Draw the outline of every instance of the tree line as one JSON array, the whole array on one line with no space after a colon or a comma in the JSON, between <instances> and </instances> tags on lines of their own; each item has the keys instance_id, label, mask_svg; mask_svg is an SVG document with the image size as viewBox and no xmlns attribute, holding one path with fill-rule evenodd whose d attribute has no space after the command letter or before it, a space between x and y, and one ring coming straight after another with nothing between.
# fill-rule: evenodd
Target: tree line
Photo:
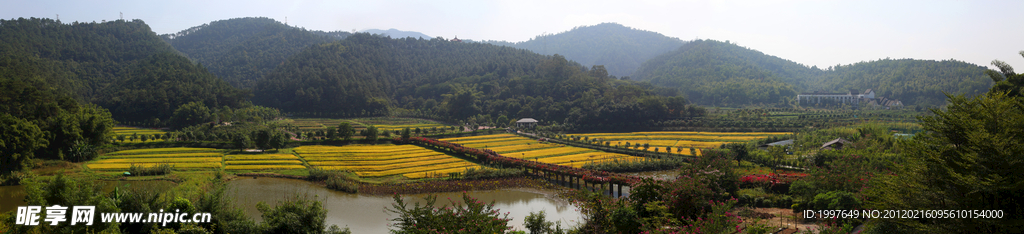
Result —
<instances>
[{"instance_id":1,"label":"tree line","mask_svg":"<svg viewBox=\"0 0 1024 234\"><path fill-rule=\"evenodd\" d=\"M479 115L495 117L502 115L519 118L530 117L558 123L593 125L610 121L640 121L702 115L702 110L692 106L673 89L662 88L646 83L623 81L611 78L603 66L585 67L567 60L562 55L542 56L525 50L479 43L463 43L434 39L428 40L407 38L396 39L356 33L345 40L317 45L297 54L256 85L254 103L277 108L289 113L341 113L347 117L363 116L407 112L431 113L446 120L460 121Z\"/></svg>"}]
</instances>

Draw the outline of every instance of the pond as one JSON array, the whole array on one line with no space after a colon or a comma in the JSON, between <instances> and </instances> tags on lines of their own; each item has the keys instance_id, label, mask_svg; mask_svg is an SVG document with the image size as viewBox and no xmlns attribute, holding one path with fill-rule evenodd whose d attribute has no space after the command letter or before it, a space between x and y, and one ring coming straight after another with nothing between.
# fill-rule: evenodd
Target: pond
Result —
<instances>
[{"instance_id":1,"label":"pond","mask_svg":"<svg viewBox=\"0 0 1024 234\"><path fill-rule=\"evenodd\" d=\"M260 213L256 208L256 204L261 201L273 206L280 201L300 195L314 197L322 202L328 211L326 221L328 226L349 227L353 233L388 233L388 220L398 216L384 212L384 207L391 207L393 201L392 197L351 194L327 189L321 186L302 180L271 178L242 178L229 182L229 195L234 201L236 206L243 208L248 215L257 221L261 221ZM556 190L512 189L503 190L477 191L467 192L470 196L485 202L495 201L495 208L504 214L508 211L509 224L519 230L525 230L523 220L531 212L545 211L548 222L561 221L563 227L576 226L581 218L580 214L575 207L563 200L555 198ZM450 205L449 197L454 202L462 202L462 192L453 193L437 193L437 206ZM416 202L424 203L425 194L418 195L404 195L405 201L410 205Z\"/></svg>"},{"instance_id":2,"label":"pond","mask_svg":"<svg viewBox=\"0 0 1024 234\"><path fill-rule=\"evenodd\" d=\"M346 193L327 189L319 185L301 180L273 178L260 178L242 177L229 182L228 196L234 200L234 205L243 209L247 214L258 222L262 220L255 204L262 201L273 207L277 202L300 195L314 197L322 202L328 211L326 219L327 226L334 225L341 227L348 227L355 233L388 233L389 220L397 216L385 212L383 207L390 207L394 201L391 196L374 196ZM476 191L467 192L470 196L485 202L495 201L495 208L504 214L508 211L509 225L519 230L526 230L522 222L530 212L545 211L549 222L561 221L563 227L578 225L581 216L576 207L561 199L555 198L556 190L521 189L504 189L502 190ZM24 206L25 186L0 186L0 213L16 210L17 206ZM165 181L102 181L97 183L107 192L113 190L115 184L164 190L174 187L173 183ZM462 192L437 193L437 206L451 205L449 198L453 201L462 203ZM426 194L402 195L410 206L416 202L424 203Z\"/></svg>"},{"instance_id":3,"label":"pond","mask_svg":"<svg viewBox=\"0 0 1024 234\"><path fill-rule=\"evenodd\" d=\"M0 186L0 213L4 213L16 210L18 206L24 206L27 204L24 200L26 193L23 185L16 185L14 186Z\"/></svg>"}]
</instances>

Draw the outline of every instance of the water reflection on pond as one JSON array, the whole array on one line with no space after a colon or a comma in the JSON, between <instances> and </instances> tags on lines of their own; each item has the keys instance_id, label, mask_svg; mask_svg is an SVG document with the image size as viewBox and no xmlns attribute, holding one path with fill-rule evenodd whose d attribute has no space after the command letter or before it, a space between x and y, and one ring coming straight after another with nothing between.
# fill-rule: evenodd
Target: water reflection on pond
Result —
<instances>
[{"instance_id":1,"label":"water reflection on pond","mask_svg":"<svg viewBox=\"0 0 1024 234\"><path fill-rule=\"evenodd\" d=\"M396 215L383 212L385 207L390 207L393 202L391 197L372 196L346 193L330 190L318 185L300 180L272 178L242 178L229 182L230 189L228 195L235 201L235 205L244 209L246 213L260 222L259 211L255 208L258 202L263 201L273 206L280 201L299 195L318 196L328 211L326 221L328 226L334 224L343 227L347 226L355 233L387 233L389 220ZM549 221L561 221L564 227L568 224L575 227L580 219L580 213L569 203L553 198L553 190L543 191L513 190L469 191L470 196L485 202L496 201L495 207L502 213L509 212L510 225L524 231L523 220L530 212L545 211ZM462 202L461 192L453 193L437 193L437 206L450 204L449 199L456 202ZM407 195L403 196L410 205L415 202L424 202L425 195Z\"/></svg>"},{"instance_id":2,"label":"water reflection on pond","mask_svg":"<svg viewBox=\"0 0 1024 234\"><path fill-rule=\"evenodd\" d=\"M23 206L27 204L23 201L26 195L23 185L16 185L14 186L0 186L0 213L4 213L15 210L17 206Z\"/></svg>"}]
</instances>

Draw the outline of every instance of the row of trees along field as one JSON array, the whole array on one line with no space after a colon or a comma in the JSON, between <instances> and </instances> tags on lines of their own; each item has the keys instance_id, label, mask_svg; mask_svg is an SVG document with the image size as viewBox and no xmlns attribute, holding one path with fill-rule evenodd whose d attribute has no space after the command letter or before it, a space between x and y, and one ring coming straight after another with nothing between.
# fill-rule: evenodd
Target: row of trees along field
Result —
<instances>
[{"instance_id":1,"label":"row of trees along field","mask_svg":"<svg viewBox=\"0 0 1024 234\"><path fill-rule=\"evenodd\" d=\"M279 108L283 111L297 113L340 113L347 117L366 115L383 115L411 110L436 114L447 120L463 120L479 114L529 117L559 122L582 125L620 121L641 121L702 115L702 109L688 108L689 103L672 89L662 88L645 83L636 83L612 79L601 65L589 69L559 56L544 56L520 49L476 43L461 43L442 40L393 39L365 34L355 34L342 41L317 45L298 54L257 84L253 103Z\"/></svg>"},{"instance_id":2,"label":"row of trees along field","mask_svg":"<svg viewBox=\"0 0 1024 234\"><path fill-rule=\"evenodd\" d=\"M698 104L721 106L738 106L763 104L794 105L797 92L825 91L830 92L845 92L851 89L862 91L871 88L878 97L901 100L906 104L932 106L945 104L944 93L975 95L984 93L992 83L986 76L984 67L956 60L937 61L906 59L887 59L844 65L838 65L827 68L809 67L731 43L711 40L697 40L685 44L677 49L648 60L633 74L633 78L671 87L678 87L689 99Z\"/></svg>"},{"instance_id":3,"label":"row of trees along field","mask_svg":"<svg viewBox=\"0 0 1024 234\"><path fill-rule=\"evenodd\" d=\"M339 40L347 37L350 33L340 31L334 32L311 31L286 25L273 19L262 17L255 18L248 17L216 21L187 29L177 33L161 35L161 37L179 51L208 68L210 72L238 88L252 88L256 82L293 55L313 45Z\"/></svg>"}]
</instances>

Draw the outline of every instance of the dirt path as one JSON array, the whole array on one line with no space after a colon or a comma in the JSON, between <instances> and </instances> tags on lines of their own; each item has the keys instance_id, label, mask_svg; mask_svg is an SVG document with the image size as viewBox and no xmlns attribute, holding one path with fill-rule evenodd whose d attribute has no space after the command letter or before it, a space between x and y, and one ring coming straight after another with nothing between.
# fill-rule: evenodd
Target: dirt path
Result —
<instances>
[{"instance_id":1,"label":"dirt path","mask_svg":"<svg viewBox=\"0 0 1024 234\"><path fill-rule=\"evenodd\" d=\"M802 213L795 213L792 209L772 208L740 208L733 211L738 212L743 209L750 209L753 217L742 216L744 223L752 224L755 222L766 224L770 226L791 229L795 229L796 233L802 232L806 230L810 230L815 233L816 233L819 227L818 225L812 222L807 222L801 218Z\"/></svg>"}]
</instances>

